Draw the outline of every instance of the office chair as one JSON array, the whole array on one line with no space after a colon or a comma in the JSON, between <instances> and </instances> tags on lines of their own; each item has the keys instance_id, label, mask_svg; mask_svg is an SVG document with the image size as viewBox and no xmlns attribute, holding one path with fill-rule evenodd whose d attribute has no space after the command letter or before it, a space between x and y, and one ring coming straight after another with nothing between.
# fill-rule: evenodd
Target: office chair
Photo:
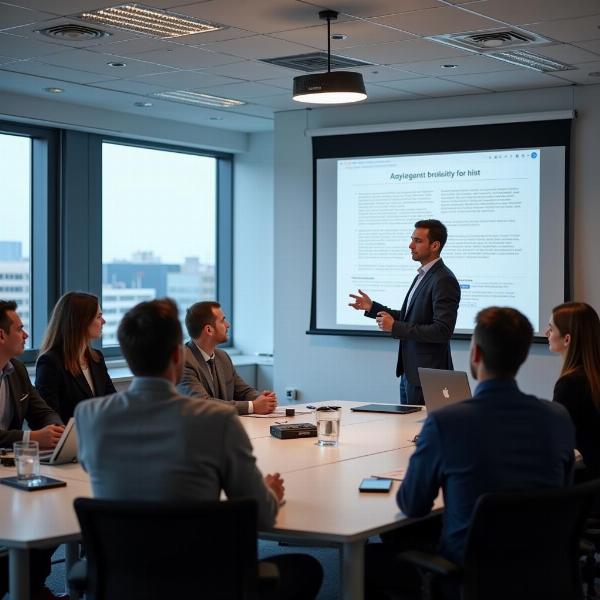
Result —
<instances>
[{"instance_id":1,"label":"office chair","mask_svg":"<svg viewBox=\"0 0 600 600\"><path fill-rule=\"evenodd\" d=\"M463 567L457 565L441 556L415 551L401 552L397 558L418 567L423 579L423 597L429 599L448 596L448 589L458 596L458 590L462 589L461 600L533 600L579 600L584 598L580 573L580 540L594 497L600 490L600 479L584 484L567 488L482 494L475 507L473 519L467 537ZM445 586L446 592L440 590Z\"/></svg>"},{"instance_id":2,"label":"office chair","mask_svg":"<svg viewBox=\"0 0 600 600\"><path fill-rule=\"evenodd\" d=\"M81 528L87 558L84 572L80 563L74 567L75 575L70 578L76 588L84 587L86 596L89 600L167 600L171 598L250 600L258 598L259 570L257 559L257 508L254 500L239 500L207 502L188 504L130 502L77 498L74 504ZM272 565L261 564L261 598L276 593L278 581L277 569Z\"/></svg>"}]
</instances>

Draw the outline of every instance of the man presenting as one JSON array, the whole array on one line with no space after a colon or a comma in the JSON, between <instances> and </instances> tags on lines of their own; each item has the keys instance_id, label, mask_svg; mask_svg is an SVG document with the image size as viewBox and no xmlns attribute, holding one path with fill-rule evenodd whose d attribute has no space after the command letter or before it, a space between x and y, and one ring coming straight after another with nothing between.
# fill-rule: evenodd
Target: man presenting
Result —
<instances>
[{"instance_id":1,"label":"man presenting","mask_svg":"<svg viewBox=\"0 0 600 600\"><path fill-rule=\"evenodd\" d=\"M104 499L185 502L219 500L222 490L229 499L248 498L256 501L259 529L272 528L284 495L284 484L278 473L263 477L257 467L250 441L234 409L224 404L180 395L175 386L180 380L184 365L183 338L176 305L170 298L139 303L124 315L117 332L119 343L134 377L128 391L89 400L76 405L75 416L79 442L78 453L80 462L90 476L94 496ZM279 567L283 588L282 599L314 598L320 586L322 573L319 562L305 554L268 559ZM302 581L293 576L294 571L302 576Z\"/></svg>"},{"instance_id":2,"label":"man presenting","mask_svg":"<svg viewBox=\"0 0 600 600\"><path fill-rule=\"evenodd\" d=\"M471 373L478 381L473 398L443 408L430 414L424 424L397 497L398 505L407 517L423 517L430 512L441 488L445 505L440 547L441 555L458 564L463 564L465 542L477 499L484 493L501 491L559 487L568 485L572 479L575 437L569 414L563 406L523 393L518 388L514 377L527 356L533 335L532 326L524 315L512 308L491 307L478 312L470 350ZM385 575L393 549L385 549L386 544L374 544L367 552L368 577L372 587L396 587L409 581L411 575L401 578L396 571ZM373 592L368 598L380 597Z\"/></svg>"},{"instance_id":3,"label":"man presenting","mask_svg":"<svg viewBox=\"0 0 600 600\"><path fill-rule=\"evenodd\" d=\"M25 342L29 337L16 310L16 302L0 300L0 447L12 447L13 443L19 441L37 441L41 449L51 449L55 447L62 434L64 427L58 414L48 406L31 383L26 368L16 357L24 352ZM51 558L56 548L30 550L30 577L31 597L35 600L48 600L64 596L55 596L45 585L45 581L51 570ZM0 560L0 597L4 596L8 587L8 561L5 557ZM24 420L26 420L31 430L22 430Z\"/></svg>"},{"instance_id":4,"label":"man presenting","mask_svg":"<svg viewBox=\"0 0 600 600\"><path fill-rule=\"evenodd\" d=\"M264 391L260 394L243 380L237 373L228 354L215 347L227 341L229 324L218 302L205 301L194 304L187 310L185 323L191 340L186 344L184 373L179 388L184 395L220 401L234 406L239 414L270 414L277 405L277 397L272 391Z\"/></svg>"},{"instance_id":5,"label":"man presenting","mask_svg":"<svg viewBox=\"0 0 600 600\"><path fill-rule=\"evenodd\" d=\"M375 318L380 329L400 340L396 374L400 378L400 403L405 404L423 404L423 395L418 373L418 367L453 369L449 342L455 326L460 298L460 288L455 276L444 264L440 256L447 239L447 228L437 219L417 221L409 246L412 259L421 265L400 310L393 310L374 301L359 288L357 295L349 294L355 300L348 305L357 310L364 310L367 317Z\"/></svg>"}]
</instances>

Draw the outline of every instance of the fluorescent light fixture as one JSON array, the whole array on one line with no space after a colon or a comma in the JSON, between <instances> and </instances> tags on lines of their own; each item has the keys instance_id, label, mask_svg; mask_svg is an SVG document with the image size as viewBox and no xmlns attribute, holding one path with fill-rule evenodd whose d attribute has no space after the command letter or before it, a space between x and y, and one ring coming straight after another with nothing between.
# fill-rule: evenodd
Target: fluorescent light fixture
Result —
<instances>
[{"instance_id":1,"label":"fluorescent light fixture","mask_svg":"<svg viewBox=\"0 0 600 600\"><path fill-rule=\"evenodd\" d=\"M544 73L571 70L574 70L573 66L527 51L523 50L506 50L508 51L492 52L485 53L485 56L528 68Z\"/></svg>"},{"instance_id":2,"label":"fluorescent light fixture","mask_svg":"<svg viewBox=\"0 0 600 600\"><path fill-rule=\"evenodd\" d=\"M176 91L155 92L152 96L165 100L170 100L188 104L209 106L214 107L227 108L246 104L247 103L239 100L220 97L192 91L182 90Z\"/></svg>"},{"instance_id":3,"label":"fluorescent light fixture","mask_svg":"<svg viewBox=\"0 0 600 600\"><path fill-rule=\"evenodd\" d=\"M328 72L298 76L293 79L293 100L304 103L321 104L346 104L360 101L367 98L362 74L356 72L342 71L331 72L331 19L337 19L338 12L330 10L319 11L319 17L327 21L327 30L328 48L327 52L328 62Z\"/></svg>"},{"instance_id":4,"label":"fluorescent light fixture","mask_svg":"<svg viewBox=\"0 0 600 600\"><path fill-rule=\"evenodd\" d=\"M126 4L83 13L79 15L81 19L122 29L163 38L169 38L208 32L223 29L224 26L219 25L167 11L145 6L141 4Z\"/></svg>"}]
</instances>

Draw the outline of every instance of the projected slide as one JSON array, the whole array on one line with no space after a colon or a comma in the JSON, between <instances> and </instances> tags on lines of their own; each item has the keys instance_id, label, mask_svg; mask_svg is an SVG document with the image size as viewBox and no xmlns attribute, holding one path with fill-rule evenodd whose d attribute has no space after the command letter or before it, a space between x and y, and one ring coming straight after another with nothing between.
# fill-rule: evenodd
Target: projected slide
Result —
<instances>
[{"instance_id":1,"label":"projected slide","mask_svg":"<svg viewBox=\"0 0 600 600\"><path fill-rule=\"evenodd\" d=\"M528 316L536 331L540 331L540 165L544 148L528 148L511 150L347 159L337 159L336 257L335 326L362 327L366 325L363 313L348 308L348 293L360 288L379 301L398 310L420 264L411 260L408 246L415 221L430 218L440 219L448 228L449 238L441 256L458 278L462 294L456 330L471 330L476 312L492 303L516 307Z\"/></svg>"}]
</instances>

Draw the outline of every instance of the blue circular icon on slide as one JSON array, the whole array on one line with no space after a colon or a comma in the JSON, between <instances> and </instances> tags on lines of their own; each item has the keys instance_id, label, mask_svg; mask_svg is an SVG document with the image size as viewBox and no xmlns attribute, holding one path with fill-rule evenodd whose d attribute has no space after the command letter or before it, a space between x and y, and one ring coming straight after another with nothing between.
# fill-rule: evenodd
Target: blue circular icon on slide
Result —
<instances>
[{"instance_id":1,"label":"blue circular icon on slide","mask_svg":"<svg viewBox=\"0 0 600 600\"><path fill-rule=\"evenodd\" d=\"M531 154L531 158L533 159L537 158L537 152L532 152Z\"/></svg>"}]
</instances>

